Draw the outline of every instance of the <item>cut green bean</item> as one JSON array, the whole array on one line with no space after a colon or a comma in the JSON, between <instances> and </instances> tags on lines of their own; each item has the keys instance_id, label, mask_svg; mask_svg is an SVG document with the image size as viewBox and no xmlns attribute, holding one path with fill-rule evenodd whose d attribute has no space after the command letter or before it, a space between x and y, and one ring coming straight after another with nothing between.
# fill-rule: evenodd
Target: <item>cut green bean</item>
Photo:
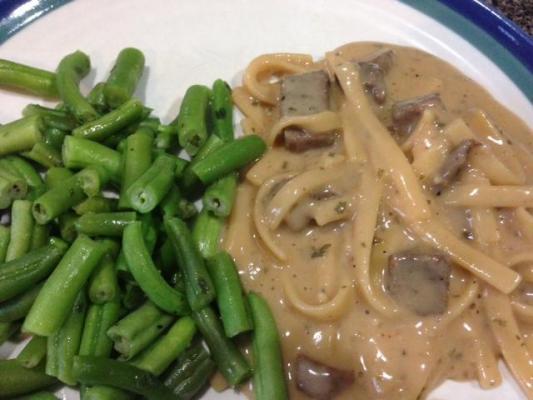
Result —
<instances>
[{"instance_id":1,"label":"cut green bean","mask_svg":"<svg viewBox=\"0 0 533 400\"><path fill-rule=\"evenodd\" d=\"M129 136L126 140L126 148L123 154L121 192L119 202L119 208L127 208L131 207L126 194L127 189L141 176L149 169L152 162L152 150L153 138L151 134L151 128L141 128L135 133Z\"/></svg>"},{"instance_id":2,"label":"cut green bean","mask_svg":"<svg viewBox=\"0 0 533 400\"><path fill-rule=\"evenodd\" d=\"M118 181L121 173L121 157L120 153L103 145L90 140L72 136L67 136L63 144L62 151L62 157L64 165L68 168L74 169L83 168L95 165L105 169L115 181Z\"/></svg>"},{"instance_id":3,"label":"cut green bean","mask_svg":"<svg viewBox=\"0 0 533 400\"><path fill-rule=\"evenodd\" d=\"M2 225L0 225L0 264L4 263L6 258L7 250L10 240L10 230L9 228Z\"/></svg>"},{"instance_id":4,"label":"cut green bean","mask_svg":"<svg viewBox=\"0 0 533 400\"><path fill-rule=\"evenodd\" d=\"M0 58L0 86L12 90L20 91L47 98L58 98L58 93L56 83L56 74L52 72L22 64Z\"/></svg>"},{"instance_id":5,"label":"cut green bean","mask_svg":"<svg viewBox=\"0 0 533 400\"><path fill-rule=\"evenodd\" d=\"M73 359L77 355L80 346L84 323L87 306L87 300L84 291L80 291L77 296L65 321L47 340L47 348L46 371L47 375L54 376L64 383L70 385L75 385L77 382L72 373Z\"/></svg>"},{"instance_id":6,"label":"cut green bean","mask_svg":"<svg viewBox=\"0 0 533 400\"><path fill-rule=\"evenodd\" d=\"M110 107L115 108L120 106L131 98L140 79L143 73L145 61L143 53L139 50L135 48L124 48L119 54L108 79L105 85L104 92L107 103Z\"/></svg>"},{"instance_id":7,"label":"cut green bean","mask_svg":"<svg viewBox=\"0 0 533 400\"><path fill-rule=\"evenodd\" d=\"M80 182L81 187L85 194L90 197L96 196L101 194L101 191L110 179L110 175L106 169L96 165L93 165L82 170L77 173L76 176Z\"/></svg>"},{"instance_id":8,"label":"cut green bean","mask_svg":"<svg viewBox=\"0 0 533 400\"><path fill-rule=\"evenodd\" d=\"M237 173L232 173L215 182L210 186L206 190L203 197L203 204L206 209L219 217L228 217L231 213L236 194L237 184Z\"/></svg>"},{"instance_id":9,"label":"cut green bean","mask_svg":"<svg viewBox=\"0 0 533 400\"><path fill-rule=\"evenodd\" d=\"M188 219L194 217L198 212L196 206L182 195L180 188L174 185L169 191L165 197L162 201L160 205L164 217L171 217L176 216L183 219Z\"/></svg>"},{"instance_id":10,"label":"cut green bean","mask_svg":"<svg viewBox=\"0 0 533 400\"><path fill-rule=\"evenodd\" d=\"M101 114L105 114L108 110L108 106L106 102L105 96L104 94L105 82L101 82L96 84L87 96L87 100L93 107L97 112Z\"/></svg>"},{"instance_id":11,"label":"cut green bean","mask_svg":"<svg viewBox=\"0 0 533 400\"><path fill-rule=\"evenodd\" d=\"M194 243L191 232L185 223L178 218L173 218L169 219L165 219L165 227L167 234L171 241L178 260L178 264L183 272L186 285L186 290L187 300L192 310L197 311L211 303L215 296L215 290L212 282L200 253Z\"/></svg>"},{"instance_id":12,"label":"cut green bean","mask_svg":"<svg viewBox=\"0 0 533 400\"><path fill-rule=\"evenodd\" d=\"M84 356L80 356L74 358L73 373L79 383L91 385L102 385L111 386L133 392L143 396L149 400L175 400L174 396L171 391L162 384L158 379L148 372L142 370L129 364L118 361L100 357Z\"/></svg>"},{"instance_id":13,"label":"cut green bean","mask_svg":"<svg viewBox=\"0 0 533 400\"><path fill-rule=\"evenodd\" d=\"M69 169L61 167L53 167L48 169L45 176L45 183L49 190L50 189L62 185L64 181L68 180L73 174Z\"/></svg>"},{"instance_id":14,"label":"cut green bean","mask_svg":"<svg viewBox=\"0 0 533 400\"><path fill-rule=\"evenodd\" d=\"M75 213L69 212L65 212L58 217L58 225L60 233L60 237L68 243L72 243L76 238L78 233L75 227L75 223L79 217Z\"/></svg>"},{"instance_id":15,"label":"cut green bean","mask_svg":"<svg viewBox=\"0 0 533 400\"><path fill-rule=\"evenodd\" d=\"M163 199L171 187L174 179L175 167L175 157L165 154L157 157L153 164L138 178L127 188L126 195L129 202L134 209L141 213L147 213L153 210Z\"/></svg>"},{"instance_id":16,"label":"cut green bean","mask_svg":"<svg viewBox=\"0 0 533 400\"><path fill-rule=\"evenodd\" d=\"M125 227L137 219L135 212L112 212L110 213L90 213L80 216L77 220L75 224L78 233L82 233L91 236L102 236L121 237Z\"/></svg>"},{"instance_id":17,"label":"cut green bean","mask_svg":"<svg viewBox=\"0 0 533 400\"><path fill-rule=\"evenodd\" d=\"M226 141L230 141L234 139L233 120L233 103L231 89L229 85L225 81L218 79L213 83L212 92L212 118L214 129L214 133L222 139Z\"/></svg>"},{"instance_id":18,"label":"cut green bean","mask_svg":"<svg viewBox=\"0 0 533 400\"><path fill-rule=\"evenodd\" d=\"M115 208L115 200L99 196L95 196L86 199L77 205L73 207L74 211L79 215L83 215L89 213L107 213L112 212Z\"/></svg>"},{"instance_id":19,"label":"cut green bean","mask_svg":"<svg viewBox=\"0 0 533 400\"><path fill-rule=\"evenodd\" d=\"M169 126L165 126L162 130L159 131L154 140L155 148L158 149L167 151L171 149L177 145L177 138L173 128Z\"/></svg>"},{"instance_id":20,"label":"cut green bean","mask_svg":"<svg viewBox=\"0 0 533 400\"><path fill-rule=\"evenodd\" d=\"M179 145L185 149L190 156L195 155L205 142L208 136L207 127L207 116L210 96L211 92L209 88L201 85L192 85L186 92L181 104L179 115L172 123L178 131Z\"/></svg>"},{"instance_id":21,"label":"cut green bean","mask_svg":"<svg viewBox=\"0 0 533 400\"><path fill-rule=\"evenodd\" d=\"M3 264L0 269L0 302L8 300L26 291L32 287L38 282L47 277L57 264L67 249L67 244L61 240L53 239L50 244L42 248L31 251L23 256Z\"/></svg>"},{"instance_id":22,"label":"cut green bean","mask_svg":"<svg viewBox=\"0 0 533 400\"><path fill-rule=\"evenodd\" d=\"M146 297L144 293L140 287L134 282L127 282L124 294L122 298L122 303L124 307L128 310L133 310L139 307L146 301ZM120 272L117 267L118 274L120 277Z\"/></svg>"},{"instance_id":23,"label":"cut green bean","mask_svg":"<svg viewBox=\"0 0 533 400\"><path fill-rule=\"evenodd\" d=\"M170 286L162 277L154 264L144 241L141 222L133 222L126 227L123 234L123 245L124 253L130 272L151 301L163 310L175 315L184 315L188 313L188 306L184 295Z\"/></svg>"},{"instance_id":24,"label":"cut green bean","mask_svg":"<svg viewBox=\"0 0 533 400\"><path fill-rule=\"evenodd\" d=\"M4 125L0 126L0 156L8 154L31 150L35 144L41 140L45 127L42 119L38 116L31 116L22 118Z\"/></svg>"},{"instance_id":25,"label":"cut green bean","mask_svg":"<svg viewBox=\"0 0 533 400\"><path fill-rule=\"evenodd\" d=\"M225 144L209 153L205 158L194 164L191 168L192 171L204 185L208 185L228 174L241 168L260 157L266 149L266 144L258 135L248 135Z\"/></svg>"},{"instance_id":26,"label":"cut green bean","mask_svg":"<svg viewBox=\"0 0 533 400\"><path fill-rule=\"evenodd\" d=\"M61 130L56 128L47 128L44 133L44 143L56 150L60 151L63 144L64 140L67 135L67 132Z\"/></svg>"},{"instance_id":27,"label":"cut green bean","mask_svg":"<svg viewBox=\"0 0 533 400\"><path fill-rule=\"evenodd\" d=\"M113 340L115 350L121 354L121 358L125 360L129 360L140 352L153 342L173 321L173 317L164 313L160 310L151 302L146 303L119 321L107 331L108 336Z\"/></svg>"},{"instance_id":28,"label":"cut green bean","mask_svg":"<svg viewBox=\"0 0 533 400\"><path fill-rule=\"evenodd\" d=\"M44 369L40 367L29 369L22 366L14 359L10 360L0 360L0 375L3 379L0 379L0 398L9 398L29 393L46 388L57 383L56 379L45 374Z\"/></svg>"},{"instance_id":29,"label":"cut green bean","mask_svg":"<svg viewBox=\"0 0 533 400\"><path fill-rule=\"evenodd\" d=\"M139 121L145 114L145 109L139 99L131 99L116 109L104 115L97 119L88 122L83 125L76 128L71 132L73 136L100 142L103 141L114 134L119 132L130 125Z\"/></svg>"},{"instance_id":30,"label":"cut green bean","mask_svg":"<svg viewBox=\"0 0 533 400\"><path fill-rule=\"evenodd\" d=\"M56 109L48 108L40 105L34 104L29 104L24 108L23 112L23 116L27 117L36 115L41 117L44 123L47 128L53 128L69 132L73 130L77 126L77 122L70 114L65 111Z\"/></svg>"},{"instance_id":31,"label":"cut green bean","mask_svg":"<svg viewBox=\"0 0 533 400\"><path fill-rule=\"evenodd\" d=\"M43 182L39 174L31 164L25 160L20 157L16 156L11 156L6 158L6 159L24 179L29 187L37 187L43 184Z\"/></svg>"},{"instance_id":32,"label":"cut green bean","mask_svg":"<svg viewBox=\"0 0 533 400\"><path fill-rule=\"evenodd\" d=\"M0 160L0 161L4 161L7 165L0 165L0 182L3 182L2 187L4 190L4 195L8 201L6 207L11 204L12 200L25 198L28 192L28 185L22 176L17 173L11 169L13 167L5 160Z\"/></svg>"},{"instance_id":33,"label":"cut green bean","mask_svg":"<svg viewBox=\"0 0 533 400\"><path fill-rule=\"evenodd\" d=\"M212 356L219 370L230 385L234 387L249 378L251 371L247 362L234 343L229 340L224 334L223 329L218 318L212 308L207 307L199 311L193 313L194 320L209 348Z\"/></svg>"},{"instance_id":34,"label":"cut green bean","mask_svg":"<svg viewBox=\"0 0 533 400\"><path fill-rule=\"evenodd\" d=\"M13 322L0 322L0 346L8 340L9 340L12 335L19 329L19 325L17 323Z\"/></svg>"},{"instance_id":35,"label":"cut green bean","mask_svg":"<svg viewBox=\"0 0 533 400\"><path fill-rule=\"evenodd\" d=\"M57 88L61 99L68 110L82 123L88 122L97 118L98 114L96 111L80 92L79 85L81 79L87 75L91 67L89 57L81 51L77 51L64 57L60 62L57 68Z\"/></svg>"},{"instance_id":36,"label":"cut green bean","mask_svg":"<svg viewBox=\"0 0 533 400\"><path fill-rule=\"evenodd\" d=\"M31 239L30 250L34 250L46 245L49 239L50 225L44 225L34 224Z\"/></svg>"},{"instance_id":37,"label":"cut green bean","mask_svg":"<svg viewBox=\"0 0 533 400\"><path fill-rule=\"evenodd\" d=\"M84 400L130 400L134 399L134 395L130 392L120 389L109 386L95 385L96 386L87 387L83 393L82 398Z\"/></svg>"},{"instance_id":38,"label":"cut green bean","mask_svg":"<svg viewBox=\"0 0 533 400\"><path fill-rule=\"evenodd\" d=\"M185 170L189 164L189 161L186 160L178 157L177 159L176 157L176 165L175 176L177 179L181 178Z\"/></svg>"},{"instance_id":39,"label":"cut green bean","mask_svg":"<svg viewBox=\"0 0 533 400\"><path fill-rule=\"evenodd\" d=\"M46 356L47 346L47 340L45 337L37 336L33 336L16 358L20 365L26 368L33 368L40 364Z\"/></svg>"},{"instance_id":40,"label":"cut green bean","mask_svg":"<svg viewBox=\"0 0 533 400\"><path fill-rule=\"evenodd\" d=\"M224 224L224 220L215 216L210 212L205 209L203 209L196 218L193 227L192 234L195 245L203 258L207 259L215 255L219 250L220 237Z\"/></svg>"},{"instance_id":41,"label":"cut green bean","mask_svg":"<svg viewBox=\"0 0 533 400\"><path fill-rule=\"evenodd\" d=\"M61 156L58 150L44 142L36 142L30 150L25 152L21 153L22 156L36 162L41 165L48 168L61 165Z\"/></svg>"},{"instance_id":42,"label":"cut green bean","mask_svg":"<svg viewBox=\"0 0 533 400\"><path fill-rule=\"evenodd\" d=\"M254 375L253 379L254 387L254 392L257 400L284 399L288 399L288 393L283 366L283 361L281 351L281 346L277 327L273 316L265 300L257 294L251 292L249 296L249 301L254 327L254 332L252 338L254 364Z\"/></svg>"},{"instance_id":43,"label":"cut green bean","mask_svg":"<svg viewBox=\"0 0 533 400\"><path fill-rule=\"evenodd\" d=\"M252 329L252 322L247 310L247 306L240 281L237 269L233 260L229 254L225 252L220 252L207 261L208 270L214 283L217 296L217 302L225 332L227 337L232 337Z\"/></svg>"},{"instance_id":44,"label":"cut green bean","mask_svg":"<svg viewBox=\"0 0 533 400\"><path fill-rule=\"evenodd\" d=\"M45 283L26 318L23 327L24 331L43 336L49 336L57 330L63 323L75 302L76 296L85 284L103 256L105 248L101 243L92 240L85 236L78 236Z\"/></svg>"},{"instance_id":45,"label":"cut green bean","mask_svg":"<svg viewBox=\"0 0 533 400\"><path fill-rule=\"evenodd\" d=\"M14 200L11 211L11 228L10 241L7 250L5 261L10 261L22 256L30 250L34 221L31 210L32 206L32 202L25 200Z\"/></svg>"},{"instance_id":46,"label":"cut green bean","mask_svg":"<svg viewBox=\"0 0 533 400\"><path fill-rule=\"evenodd\" d=\"M91 277L89 283L89 296L92 302L96 304L100 304L111 301L117 298L119 290L117 279L117 273L115 267L113 258L110 254L106 254L101 260L99 265Z\"/></svg>"},{"instance_id":47,"label":"cut green bean","mask_svg":"<svg viewBox=\"0 0 533 400\"><path fill-rule=\"evenodd\" d=\"M189 317L183 317L173 324L169 330L164 335L148 348L131 361L132 364L157 376L167 369L170 364L189 346L196 332L196 327L194 321Z\"/></svg>"},{"instance_id":48,"label":"cut green bean","mask_svg":"<svg viewBox=\"0 0 533 400\"><path fill-rule=\"evenodd\" d=\"M26 316L35 300L43 284L41 283L15 297L1 303L0 304L0 322L12 322L23 318Z\"/></svg>"},{"instance_id":49,"label":"cut green bean","mask_svg":"<svg viewBox=\"0 0 533 400\"><path fill-rule=\"evenodd\" d=\"M120 314L120 303L117 301L111 301L103 304L92 304L89 308L86 317L79 351L79 355L105 356L106 357L110 356L113 346L113 342L107 334L108 329L117 322Z\"/></svg>"}]
</instances>

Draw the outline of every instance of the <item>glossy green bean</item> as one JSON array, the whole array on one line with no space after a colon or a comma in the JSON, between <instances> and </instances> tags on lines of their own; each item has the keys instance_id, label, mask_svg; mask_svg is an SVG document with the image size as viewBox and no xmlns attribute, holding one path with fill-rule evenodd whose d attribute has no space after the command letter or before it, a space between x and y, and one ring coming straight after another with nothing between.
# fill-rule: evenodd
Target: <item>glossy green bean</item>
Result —
<instances>
[{"instance_id":1,"label":"glossy green bean","mask_svg":"<svg viewBox=\"0 0 533 400\"><path fill-rule=\"evenodd\" d=\"M23 325L24 331L43 336L49 336L56 331L63 324L75 301L77 295L83 287L98 264L106 248L100 243L92 240L85 236L78 236L45 283L28 314Z\"/></svg>"},{"instance_id":2,"label":"glossy green bean","mask_svg":"<svg viewBox=\"0 0 533 400\"><path fill-rule=\"evenodd\" d=\"M4 125L0 126L0 156L8 154L31 150L35 144L41 140L45 127L43 120L38 116L31 116L22 118Z\"/></svg>"},{"instance_id":3,"label":"glossy green bean","mask_svg":"<svg viewBox=\"0 0 533 400\"><path fill-rule=\"evenodd\" d=\"M7 252L7 250L10 240L10 230L7 226L0 225L0 266L3 262L4 263Z\"/></svg>"},{"instance_id":4,"label":"glossy green bean","mask_svg":"<svg viewBox=\"0 0 533 400\"><path fill-rule=\"evenodd\" d=\"M76 238L78 233L75 227L75 223L79 217L75 213L71 212L65 212L58 217L58 225L61 238L67 242L72 243Z\"/></svg>"},{"instance_id":5,"label":"glossy green bean","mask_svg":"<svg viewBox=\"0 0 533 400\"><path fill-rule=\"evenodd\" d=\"M117 272L115 268L114 258L110 254L106 254L101 260L99 265L92 275L89 282L89 289L88 291L91 301L96 304L100 304L111 301L117 298L119 291L117 276Z\"/></svg>"},{"instance_id":6,"label":"glossy green bean","mask_svg":"<svg viewBox=\"0 0 533 400\"><path fill-rule=\"evenodd\" d=\"M74 175L69 169L62 167L53 167L48 169L45 176L45 183L48 189L51 189L58 186L63 184L63 182L67 180Z\"/></svg>"},{"instance_id":7,"label":"glossy green bean","mask_svg":"<svg viewBox=\"0 0 533 400\"><path fill-rule=\"evenodd\" d=\"M0 398L9 398L29 393L46 388L57 383L56 379L45 374L43 368L26 368L20 365L17 360L11 359L13 360L0 360L0 375L3 379L0 379Z\"/></svg>"},{"instance_id":8,"label":"glossy green bean","mask_svg":"<svg viewBox=\"0 0 533 400\"><path fill-rule=\"evenodd\" d=\"M232 173L211 184L205 192L203 198L203 204L206 209L219 217L228 217L231 213L236 194L237 184L237 173Z\"/></svg>"},{"instance_id":9,"label":"glossy green bean","mask_svg":"<svg viewBox=\"0 0 533 400\"><path fill-rule=\"evenodd\" d=\"M40 364L44 360L46 356L47 348L47 340L45 337L37 336L33 336L16 358L20 365L26 368L33 368Z\"/></svg>"},{"instance_id":10,"label":"glossy green bean","mask_svg":"<svg viewBox=\"0 0 533 400\"><path fill-rule=\"evenodd\" d=\"M0 304L0 322L12 322L24 318L29 311L43 284L41 283L15 297L1 303Z\"/></svg>"},{"instance_id":11,"label":"glossy green bean","mask_svg":"<svg viewBox=\"0 0 533 400\"><path fill-rule=\"evenodd\" d=\"M15 200L12 205L11 212L11 227L10 240L6 254L5 261L11 261L27 253L30 249L34 223L31 208L32 210L32 202L25 200Z\"/></svg>"},{"instance_id":12,"label":"glossy green bean","mask_svg":"<svg viewBox=\"0 0 533 400\"><path fill-rule=\"evenodd\" d=\"M56 75L52 72L22 64L0 58L0 86L12 90L20 91L47 98L58 98L58 93L56 83Z\"/></svg>"},{"instance_id":13,"label":"glossy green bean","mask_svg":"<svg viewBox=\"0 0 533 400\"><path fill-rule=\"evenodd\" d=\"M233 102L231 89L227 82L219 79L213 83L212 90L211 106L212 110L212 117L214 133L222 139L226 141L230 141L234 139L233 120Z\"/></svg>"},{"instance_id":14,"label":"glossy green bean","mask_svg":"<svg viewBox=\"0 0 533 400\"><path fill-rule=\"evenodd\" d=\"M44 167L49 168L61 165L61 155L57 149L46 143L41 141L35 143L32 148L28 151L21 153L22 156L36 162Z\"/></svg>"},{"instance_id":15,"label":"glossy green bean","mask_svg":"<svg viewBox=\"0 0 533 400\"><path fill-rule=\"evenodd\" d=\"M192 236L196 247L204 259L207 259L215 255L219 250L220 237L224 223L223 219L215 216L204 208L195 219L192 232Z\"/></svg>"},{"instance_id":16,"label":"glossy green bean","mask_svg":"<svg viewBox=\"0 0 533 400\"><path fill-rule=\"evenodd\" d=\"M125 390L120 389L109 386L97 385L87 387L83 393L82 399L85 400L130 400L135 398L133 394Z\"/></svg>"},{"instance_id":17,"label":"glossy green bean","mask_svg":"<svg viewBox=\"0 0 533 400\"><path fill-rule=\"evenodd\" d=\"M106 100L110 107L114 108L118 107L130 99L134 93L137 85L143 73L145 61L143 53L139 50L135 48L124 48L119 54L109 77L105 84L104 91Z\"/></svg>"},{"instance_id":18,"label":"glossy green bean","mask_svg":"<svg viewBox=\"0 0 533 400\"><path fill-rule=\"evenodd\" d=\"M107 198L100 196L95 196L88 198L72 208L79 215L83 215L89 213L108 213L113 211L116 207L116 201L113 199Z\"/></svg>"},{"instance_id":19,"label":"glossy green bean","mask_svg":"<svg viewBox=\"0 0 533 400\"><path fill-rule=\"evenodd\" d=\"M179 187L175 186L170 189L165 197L161 202L160 207L164 217L171 217L176 216L183 219L188 219L194 217L198 212L196 207L193 202L189 201L183 196Z\"/></svg>"},{"instance_id":20,"label":"glossy green bean","mask_svg":"<svg viewBox=\"0 0 533 400\"><path fill-rule=\"evenodd\" d=\"M79 355L105 356L106 357L110 356L113 346L113 342L106 332L118 321L120 313L120 304L117 300L112 301L101 304L93 304L89 306L86 317L83 330L82 338L79 350Z\"/></svg>"},{"instance_id":21,"label":"glossy green bean","mask_svg":"<svg viewBox=\"0 0 533 400\"><path fill-rule=\"evenodd\" d=\"M42 178L32 165L27 161L20 157L16 156L10 156L5 159L13 166L13 167L24 179L29 187L37 187L43 184Z\"/></svg>"},{"instance_id":22,"label":"glossy green bean","mask_svg":"<svg viewBox=\"0 0 533 400\"><path fill-rule=\"evenodd\" d=\"M70 114L63 110L54 109L35 104L28 104L23 110L23 116L34 116L36 115L41 117L44 123L47 128L53 128L68 132L72 131L78 124L76 120Z\"/></svg>"},{"instance_id":23,"label":"glossy green bean","mask_svg":"<svg viewBox=\"0 0 533 400\"><path fill-rule=\"evenodd\" d=\"M64 140L67 135L67 132L56 128L47 128L44 133L43 139L45 144L58 151L60 151L63 144Z\"/></svg>"},{"instance_id":24,"label":"glossy green bean","mask_svg":"<svg viewBox=\"0 0 533 400\"><path fill-rule=\"evenodd\" d=\"M95 85L92 89L87 96L87 100L93 107L97 112L101 114L105 114L109 110L109 106L107 105L104 93L105 82L100 82Z\"/></svg>"},{"instance_id":25,"label":"glossy green bean","mask_svg":"<svg viewBox=\"0 0 533 400\"><path fill-rule=\"evenodd\" d=\"M78 218L75 224L76 230L81 233L91 236L102 236L121 237L124 230L127 225L137 220L137 216L135 212L129 212L96 213L88 213L83 215Z\"/></svg>"}]
</instances>

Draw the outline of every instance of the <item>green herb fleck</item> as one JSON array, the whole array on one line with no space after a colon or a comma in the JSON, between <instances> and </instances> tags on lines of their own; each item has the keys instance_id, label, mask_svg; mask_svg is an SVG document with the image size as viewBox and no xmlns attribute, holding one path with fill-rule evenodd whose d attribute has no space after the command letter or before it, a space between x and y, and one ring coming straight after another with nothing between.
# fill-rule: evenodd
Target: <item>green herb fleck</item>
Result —
<instances>
[{"instance_id":1,"label":"green herb fleck","mask_svg":"<svg viewBox=\"0 0 533 400\"><path fill-rule=\"evenodd\" d=\"M330 242L325 244L319 247L312 246L311 249L312 249L311 254L311 258L314 258L323 257L327 251L331 246Z\"/></svg>"},{"instance_id":2,"label":"green herb fleck","mask_svg":"<svg viewBox=\"0 0 533 400\"><path fill-rule=\"evenodd\" d=\"M346 211L347 203L346 201L339 201L335 207L335 209L336 213L341 214L345 212Z\"/></svg>"}]
</instances>

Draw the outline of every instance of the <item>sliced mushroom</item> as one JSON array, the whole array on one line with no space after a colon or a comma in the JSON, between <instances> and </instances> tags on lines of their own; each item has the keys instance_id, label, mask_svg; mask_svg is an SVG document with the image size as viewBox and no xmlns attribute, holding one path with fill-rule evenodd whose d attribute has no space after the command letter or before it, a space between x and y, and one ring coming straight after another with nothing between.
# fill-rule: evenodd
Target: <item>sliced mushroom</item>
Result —
<instances>
[{"instance_id":1,"label":"sliced mushroom","mask_svg":"<svg viewBox=\"0 0 533 400\"><path fill-rule=\"evenodd\" d=\"M284 134L284 140L285 148L292 152L299 153L312 149L327 147L334 144L336 137L335 133L315 134L310 133L304 130L292 129L285 129Z\"/></svg>"},{"instance_id":2,"label":"sliced mushroom","mask_svg":"<svg viewBox=\"0 0 533 400\"><path fill-rule=\"evenodd\" d=\"M386 97L386 86L384 77L384 73L382 69L378 64L367 62L359 62L362 82L365 87L371 95L374 100L378 104L384 104Z\"/></svg>"},{"instance_id":3,"label":"sliced mushroom","mask_svg":"<svg viewBox=\"0 0 533 400\"><path fill-rule=\"evenodd\" d=\"M390 49L383 49L371 54L363 60L359 61L362 62L370 63L378 65L383 72L386 73L391 69L394 62L394 52Z\"/></svg>"},{"instance_id":4,"label":"sliced mushroom","mask_svg":"<svg viewBox=\"0 0 533 400\"><path fill-rule=\"evenodd\" d=\"M312 359L304 355L299 355L296 360L295 367L295 379L297 388L313 399L322 400L330 400L354 383L354 375L353 371L340 370L323 364Z\"/></svg>"},{"instance_id":5,"label":"sliced mushroom","mask_svg":"<svg viewBox=\"0 0 533 400\"><path fill-rule=\"evenodd\" d=\"M282 78L281 83L281 97L280 106L281 116L301 116L315 114L329 109L329 88L330 88L328 75L323 71L313 71L301 74L291 75Z\"/></svg>"},{"instance_id":6,"label":"sliced mushroom","mask_svg":"<svg viewBox=\"0 0 533 400\"><path fill-rule=\"evenodd\" d=\"M393 128L395 133L402 138L409 136L415 128L422 114L425 109L437 109L444 110L445 107L438 93L432 93L431 94L397 102L393 104L392 109Z\"/></svg>"},{"instance_id":7,"label":"sliced mushroom","mask_svg":"<svg viewBox=\"0 0 533 400\"><path fill-rule=\"evenodd\" d=\"M479 144L478 142L472 139L467 139L458 144L450 153L445 160L438 172L433 179L432 192L438 195L452 183L457 177L462 168L465 166L468 160L468 156L473 148Z\"/></svg>"},{"instance_id":8,"label":"sliced mushroom","mask_svg":"<svg viewBox=\"0 0 533 400\"><path fill-rule=\"evenodd\" d=\"M386 277L386 287L391 296L396 302L420 316L439 315L447 311L448 303L448 293L451 267L448 261L444 256L435 254L423 254L401 253L389 257L388 267Z\"/></svg>"}]
</instances>

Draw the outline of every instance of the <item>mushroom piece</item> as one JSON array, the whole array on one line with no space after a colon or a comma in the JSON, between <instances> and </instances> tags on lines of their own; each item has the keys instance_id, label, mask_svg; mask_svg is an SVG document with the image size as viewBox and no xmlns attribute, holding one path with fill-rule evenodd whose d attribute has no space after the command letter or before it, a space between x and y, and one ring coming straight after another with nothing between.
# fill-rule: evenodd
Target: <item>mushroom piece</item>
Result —
<instances>
[{"instance_id":1,"label":"mushroom piece","mask_svg":"<svg viewBox=\"0 0 533 400\"><path fill-rule=\"evenodd\" d=\"M445 256L434 254L423 254L401 253L390 256L386 276L386 289L394 300L417 315L421 316L440 315L447 311L448 303L448 293L451 267Z\"/></svg>"},{"instance_id":2,"label":"mushroom piece","mask_svg":"<svg viewBox=\"0 0 533 400\"><path fill-rule=\"evenodd\" d=\"M381 70L386 74L391 69L394 62L394 53L392 49L386 49L388 48L377 51L371 54L363 60L360 60L361 63L370 63L378 65Z\"/></svg>"},{"instance_id":3,"label":"mushroom piece","mask_svg":"<svg viewBox=\"0 0 533 400\"><path fill-rule=\"evenodd\" d=\"M299 355L296 360L295 367L295 379L297 388L313 399L322 400L330 400L354 383L354 375L353 371L347 371L328 366L314 360L304 355Z\"/></svg>"},{"instance_id":4,"label":"mushroom piece","mask_svg":"<svg viewBox=\"0 0 533 400\"><path fill-rule=\"evenodd\" d=\"M386 98L386 86L384 77L384 73L382 69L378 64L367 62L359 62L361 77L364 86L368 91L371 95L375 102L380 105L384 103Z\"/></svg>"},{"instance_id":5,"label":"mushroom piece","mask_svg":"<svg viewBox=\"0 0 533 400\"><path fill-rule=\"evenodd\" d=\"M331 146L335 141L336 135L332 133L314 134L308 132L304 130L294 129L289 129L284 130L284 140L285 148L294 153L300 153L308 150L313 149Z\"/></svg>"},{"instance_id":6,"label":"mushroom piece","mask_svg":"<svg viewBox=\"0 0 533 400\"><path fill-rule=\"evenodd\" d=\"M393 129L396 134L401 137L404 138L410 135L414 130L424 110L432 108L444 111L445 109L444 105L438 93L432 93L430 94L394 103L392 107L392 113Z\"/></svg>"},{"instance_id":7,"label":"mushroom piece","mask_svg":"<svg viewBox=\"0 0 533 400\"><path fill-rule=\"evenodd\" d=\"M432 192L437 195L441 194L443 190L447 188L457 177L462 169L466 164L471 150L480 143L472 139L467 139L458 144L448 155L437 173L433 179Z\"/></svg>"}]
</instances>

